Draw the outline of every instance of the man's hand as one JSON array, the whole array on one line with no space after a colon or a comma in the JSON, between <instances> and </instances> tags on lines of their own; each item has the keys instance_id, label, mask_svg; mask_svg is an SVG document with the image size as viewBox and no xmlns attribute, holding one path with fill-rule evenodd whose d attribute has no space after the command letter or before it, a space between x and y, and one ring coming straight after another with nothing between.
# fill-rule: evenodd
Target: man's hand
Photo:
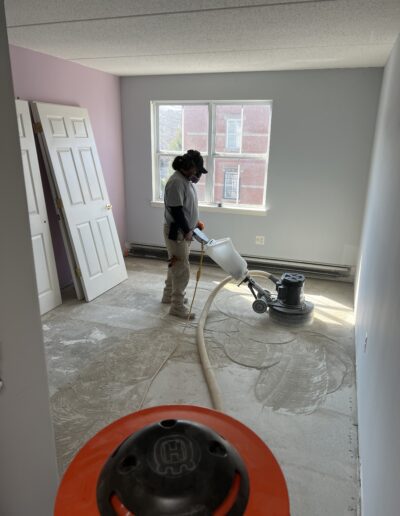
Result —
<instances>
[{"instance_id":1,"label":"man's hand","mask_svg":"<svg viewBox=\"0 0 400 516\"><path fill-rule=\"evenodd\" d=\"M193 231L190 231L184 235L184 239L188 241L192 241L193 237Z\"/></svg>"},{"instance_id":2,"label":"man's hand","mask_svg":"<svg viewBox=\"0 0 400 516\"><path fill-rule=\"evenodd\" d=\"M205 226L204 221L203 223L200 219L197 223L197 226L196 227L202 231L204 230Z\"/></svg>"}]
</instances>

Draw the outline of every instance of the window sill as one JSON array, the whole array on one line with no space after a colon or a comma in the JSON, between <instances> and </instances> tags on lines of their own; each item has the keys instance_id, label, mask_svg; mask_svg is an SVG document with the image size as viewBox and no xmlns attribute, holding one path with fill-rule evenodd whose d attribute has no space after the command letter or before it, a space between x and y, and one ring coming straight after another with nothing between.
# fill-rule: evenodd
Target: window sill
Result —
<instances>
[{"instance_id":1,"label":"window sill","mask_svg":"<svg viewBox=\"0 0 400 516\"><path fill-rule=\"evenodd\" d=\"M245 207L220 206L208 204L203 204L199 203L199 210L202 212L228 213L232 213L240 215L246 215L265 216L268 210L265 208L257 209ZM163 208L165 204L161 201L150 201L151 206L156 207Z\"/></svg>"}]
</instances>

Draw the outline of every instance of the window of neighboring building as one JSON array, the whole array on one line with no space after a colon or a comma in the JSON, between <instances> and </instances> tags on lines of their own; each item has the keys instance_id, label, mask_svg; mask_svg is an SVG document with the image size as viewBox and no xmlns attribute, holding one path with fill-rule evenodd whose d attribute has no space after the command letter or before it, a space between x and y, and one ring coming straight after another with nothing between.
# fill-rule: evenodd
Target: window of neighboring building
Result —
<instances>
[{"instance_id":1,"label":"window of neighboring building","mask_svg":"<svg viewBox=\"0 0 400 516\"><path fill-rule=\"evenodd\" d=\"M241 135L241 119L227 119L226 122L227 127L226 130L226 151L240 151Z\"/></svg>"},{"instance_id":2,"label":"window of neighboring building","mask_svg":"<svg viewBox=\"0 0 400 516\"><path fill-rule=\"evenodd\" d=\"M235 168L225 168L224 171L223 199L238 201L239 197L239 179L238 170Z\"/></svg>"},{"instance_id":3,"label":"window of neighboring building","mask_svg":"<svg viewBox=\"0 0 400 516\"><path fill-rule=\"evenodd\" d=\"M171 165L175 156L182 154L189 149L197 149L202 153L208 173L202 176L201 181L196 186L200 203L222 206L226 204L261 209L265 208L267 170L269 150L272 101L249 101L225 102L221 101L177 102L152 102L153 166L153 200L162 200L165 184L173 171Z\"/></svg>"}]
</instances>

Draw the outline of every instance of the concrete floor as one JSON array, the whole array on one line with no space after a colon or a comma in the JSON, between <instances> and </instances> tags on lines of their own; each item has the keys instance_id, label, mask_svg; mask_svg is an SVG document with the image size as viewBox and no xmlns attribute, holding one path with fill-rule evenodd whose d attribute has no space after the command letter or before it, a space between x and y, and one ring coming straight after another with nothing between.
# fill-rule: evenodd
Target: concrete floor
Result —
<instances>
[{"instance_id":1,"label":"concrete floor","mask_svg":"<svg viewBox=\"0 0 400 516\"><path fill-rule=\"evenodd\" d=\"M306 283L306 296L316 304L314 322L302 327L283 327L252 311L248 289L231 284L218 295L211 309L205 333L210 356L223 394L226 412L251 428L266 442L282 467L289 489L292 516L340 516L357 513L359 496L353 312L353 286L346 283L308 279ZM129 258L127 263L129 279L90 303L79 302L66 291L63 305L43 317L43 323L53 417L55 428L59 468L62 473L78 449L99 430L112 421L141 407L178 403L211 406L199 363L195 339L195 326L168 315L168 306L159 303L167 264L161 261ZM205 266L193 310L199 314L210 292L226 274L217 268ZM192 297L196 267L187 293Z\"/></svg>"}]
</instances>

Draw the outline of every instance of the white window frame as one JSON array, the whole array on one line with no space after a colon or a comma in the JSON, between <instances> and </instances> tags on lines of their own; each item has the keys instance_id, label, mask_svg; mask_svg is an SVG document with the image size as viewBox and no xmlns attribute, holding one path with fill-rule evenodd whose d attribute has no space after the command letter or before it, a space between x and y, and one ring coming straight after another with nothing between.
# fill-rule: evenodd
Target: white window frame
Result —
<instances>
[{"instance_id":1,"label":"white window frame","mask_svg":"<svg viewBox=\"0 0 400 516\"><path fill-rule=\"evenodd\" d=\"M219 208L232 208L232 202L224 203L222 202L216 203L213 198L214 190L214 160L218 158L228 158L264 160L266 169L264 174L263 195L263 200L262 205L246 205L239 202L235 205L235 210L239 210L251 212L260 212L264 213L266 210L266 194L269 158L271 121L272 117L272 108L273 104L272 100L184 100L164 100L160 101L150 101L152 136L152 168L153 204L162 203L159 198L160 184L160 179L158 165L160 155L165 156L173 156L181 154L180 152L160 151L158 137L158 129L159 125L158 114L160 105L208 105L209 114L208 139L208 146L207 153L201 153L204 159L204 165L208 172L206 176L206 191L205 193L206 201L198 203L201 207L208 207L212 211ZM270 111L269 124L267 133L269 137L268 146L266 153L241 153L243 129L243 105L270 105ZM241 118L240 141L240 150L228 152L216 152L215 148L216 130L216 107L220 105L242 105ZM182 144L184 144L184 135L182 135ZM188 149L183 148L182 153ZM238 166L240 170L240 162Z\"/></svg>"}]
</instances>

